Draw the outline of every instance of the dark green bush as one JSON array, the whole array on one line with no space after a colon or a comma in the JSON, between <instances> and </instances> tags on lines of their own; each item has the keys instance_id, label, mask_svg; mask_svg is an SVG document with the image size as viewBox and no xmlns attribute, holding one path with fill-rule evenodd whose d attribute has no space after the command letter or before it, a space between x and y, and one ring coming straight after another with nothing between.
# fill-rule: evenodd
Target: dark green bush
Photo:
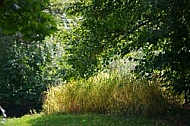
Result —
<instances>
[{"instance_id":1,"label":"dark green bush","mask_svg":"<svg viewBox=\"0 0 190 126\"><path fill-rule=\"evenodd\" d=\"M62 64L55 66L60 62L61 58L57 58L52 50L57 51L55 47L52 46L52 41L35 42L37 41L28 43L22 40L22 36L18 34L12 37L1 35L0 38L0 44L1 48L0 51L0 84L1 88L0 93L0 104L4 107L6 111L8 116L20 116L27 113L32 109L39 111L41 110L42 102L41 95L42 97L42 92L46 90L47 84L51 84L62 78L63 73L65 73L65 70Z\"/></svg>"}]
</instances>

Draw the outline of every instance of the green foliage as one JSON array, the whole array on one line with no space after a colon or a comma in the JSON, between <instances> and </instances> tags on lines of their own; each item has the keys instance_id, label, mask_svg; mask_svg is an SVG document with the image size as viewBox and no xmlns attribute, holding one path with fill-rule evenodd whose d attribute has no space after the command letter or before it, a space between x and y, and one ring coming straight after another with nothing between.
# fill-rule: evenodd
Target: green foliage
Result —
<instances>
[{"instance_id":1,"label":"green foliage","mask_svg":"<svg viewBox=\"0 0 190 126\"><path fill-rule=\"evenodd\" d=\"M190 18L189 13L190 3L186 0L161 0L157 1L153 0L146 0L142 1L138 0L130 0L126 1L120 0L114 1L106 0L102 1L98 0L87 0L83 1L78 1L67 6L68 11L68 15L82 16L81 26L77 28L75 26L74 34L75 38L67 43L72 47L69 51L71 61L68 61L76 68L78 66L78 70L83 76L87 73L92 72L90 75L102 68L102 64L107 63L107 60L117 54L124 56L130 52L142 48L145 55L143 59L139 59L140 63L136 71L143 76L147 73L155 73L159 75L158 77L162 80L163 85L175 91L179 94L185 94L185 102L189 102L190 90L190 82L189 77L190 73L189 66L190 57L189 52L190 38L189 34L190 26L189 20ZM75 60L78 62L71 62Z\"/></svg>"},{"instance_id":2,"label":"green foliage","mask_svg":"<svg viewBox=\"0 0 190 126\"><path fill-rule=\"evenodd\" d=\"M39 108L41 108L40 96L42 91L46 90L46 86L41 83L43 79L41 75L41 72L42 60L39 53L40 53L38 47L38 43L32 43L32 45L28 45L24 43L22 43L22 39L18 36L11 37L7 36L1 36L1 61L0 59L1 63L0 81L1 89L0 94L1 104L5 109L6 110L8 115L11 116L17 116L23 113L25 113L30 109L35 108L39 110Z\"/></svg>"},{"instance_id":3,"label":"green foliage","mask_svg":"<svg viewBox=\"0 0 190 126\"><path fill-rule=\"evenodd\" d=\"M24 0L26 1L19 0L9 1L5 0L1 0L0 5L0 15L1 13L0 25L2 29L4 34L11 35L15 35L15 33L19 32L23 35L25 39L30 40L40 40L44 39L46 35L48 35L52 33L56 30L56 25L54 20L52 16L48 13L49 1L50 0L42 0L38 1L34 0Z\"/></svg>"},{"instance_id":4,"label":"green foliage","mask_svg":"<svg viewBox=\"0 0 190 126\"><path fill-rule=\"evenodd\" d=\"M49 84L53 84L61 82L69 79L71 75L69 74L71 73L70 71L71 69L69 65L67 63L66 65L65 54L65 49L64 51L65 46L64 42L62 40L61 34L59 33L55 34L50 36L51 37L46 37L46 38L41 45L40 49L41 51L41 56L43 59L44 66L42 68L42 75L46 78L44 78L45 80L44 81Z\"/></svg>"},{"instance_id":5,"label":"green foliage","mask_svg":"<svg viewBox=\"0 0 190 126\"><path fill-rule=\"evenodd\" d=\"M63 55L65 55L63 47L64 46L61 39L59 39L60 32L57 32L57 34L51 34L56 30L57 24L55 22L61 21L56 16L52 17L53 11L51 10L52 6L49 4L49 0L41 1L33 1L29 0L23 1L17 0L15 1L1 1L0 4L1 9L0 10L2 19L0 21L1 28L0 35L0 41L1 47L0 54L1 58L0 59L1 63L0 70L0 83L1 87L0 96L1 105L6 109L8 116L19 116L23 114L28 113L30 109L36 109L37 111L41 110L42 102L41 96L43 91L45 91L48 84L52 85L61 81L69 79L70 73L70 67L65 64ZM46 39L43 41L41 40Z\"/></svg>"},{"instance_id":6,"label":"green foliage","mask_svg":"<svg viewBox=\"0 0 190 126\"><path fill-rule=\"evenodd\" d=\"M189 47L190 42L189 29L189 23L188 21L190 17L187 15L188 11L189 3L186 1L180 1L176 0L174 1L169 1L164 3L163 1L158 2L154 10L152 14L161 16L157 22L153 22L148 28L144 28L145 34L140 34L139 38L143 38L146 36L146 40L140 39L149 43L144 47L144 51L146 55L141 63L141 64L146 63L143 65L141 65L141 70L151 72L155 72L162 81L164 86L175 91L179 94L185 94L185 102L189 102L190 90L190 82L189 78L190 72L189 66L190 62ZM163 10L161 12L157 10Z\"/></svg>"},{"instance_id":7,"label":"green foliage","mask_svg":"<svg viewBox=\"0 0 190 126\"><path fill-rule=\"evenodd\" d=\"M19 116L23 114L28 113L30 109L36 109L37 111L41 110L42 102L41 96L43 91L45 91L48 84L54 84L62 81L68 79L67 76L68 67L64 62L62 57L64 53L62 46L60 41L55 39L53 35L51 37L47 37L45 41L39 42L40 41L35 41L28 43L25 42L20 34L16 34L18 35L12 37L1 34L0 39L1 48L0 51L0 70L1 68L0 75L0 86L1 84L0 97L1 104L7 112L8 116Z\"/></svg>"},{"instance_id":8,"label":"green foliage","mask_svg":"<svg viewBox=\"0 0 190 126\"><path fill-rule=\"evenodd\" d=\"M127 27L125 27L128 21L127 19L119 18L129 13L127 11L123 12L122 13L123 10L118 9L117 5L116 5L111 2L105 3L92 1L92 3L87 1L83 1L85 2L81 2L75 3L72 8L72 6L68 6L68 15L75 14L81 16L82 19L77 27L73 27L72 36L71 40L67 42L70 47L72 47L67 50L66 51L70 54L68 62L69 63L76 69L81 77L85 77L87 78L92 75L100 69L102 69L101 63L103 62L107 62L110 57L120 52L118 46L122 46L124 43L124 41L118 45L117 44L117 38L119 38L120 31L121 32L126 32ZM112 18L113 15L118 16L117 19ZM125 8L125 4L121 7ZM100 10L99 10L102 6L104 8ZM133 5L129 4L131 5L126 4L126 5L131 6ZM124 21L120 21L120 19L122 20Z\"/></svg>"},{"instance_id":9,"label":"green foliage","mask_svg":"<svg viewBox=\"0 0 190 126\"><path fill-rule=\"evenodd\" d=\"M179 95L184 94L186 103L190 98L190 41L189 31L190 29L190 18L189 11L190 5L187 0L143 0L130 0L126 1L122 0L102 0L76 0L68 1L55 0L35 1L27 0L23 1L19 0L10 1L4 0L0 2L0 13L1 17L0 22L2 33L0 37L0 70L0 84L2 89L0 92L0 99L8 111L15 110L14 114L18 112L23 113L34 108L39 110L42 104L40 98L41 94L46 88L47 84L51 85L63 81L68 80L73 77L76 78L81 77L87 79L81 82L76 81L69 83L65 87L73 83L77 93L83 92L78 96L87 95L82 90L83 85L86 89L92 83L95 85L92 91L101 92L100 87L108 92L115 87L108 88L114 82L116 87L121 83L114 80L119 80L123 83L131 78L118 78L114 76L108 79L108 85L103 86L104 81L96 82L90 80L93 75L106 67L114 68L115 62L110 61L120 56L115 64L120 64L118 69L122 69L125 76L125 70L128 65L122 63L126 57L136 62L132 71L136 68L136 72L145 78L147 73L151 73L166 90L175 90ZM139 86L138 92L142 93L140 88L144 89L150 83L146 81L141 84L139 80L130 80ZM120 89L113 89L120 95L127 92L130 87L123 87ZM103 112L110 112L110 110L104 110L103 99L94 111L98 111L103 108ZM144 104L139 108L135 101L130 101L135 107L141 109L147 105L149 109L149 104ZM55 26L58 26L59 31L55 34L51 34L56 30ZM127 106L127 98L123 104ZM145 112L139 109L137 113ZM141 53L134 56L136 51ZM133 113L134 108L130 108L131 112ZM148 86L154 91L154 87ZM110 107L120 106L117 104ZM72 108L70 105L73 101L67 105ZM78 102L77 97L74 102ZM90 93L89 97L94 96ZM87 106L86 110L91 109ZM66 93L70 94L70 90ZM85 99L88 104L88 99ZM121 107L124 111L126 109Z\"/></svg>"}]
</instances>

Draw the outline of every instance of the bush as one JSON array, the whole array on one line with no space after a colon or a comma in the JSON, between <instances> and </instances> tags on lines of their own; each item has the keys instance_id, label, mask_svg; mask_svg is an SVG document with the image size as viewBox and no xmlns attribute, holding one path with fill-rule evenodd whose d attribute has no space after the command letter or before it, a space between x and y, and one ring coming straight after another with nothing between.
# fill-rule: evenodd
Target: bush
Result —
<instances>
[{"instance_id":1,"label":"bush","mask_svg":"<svg viewBox=\"0 0 190 126\"><path fill-rule=\"evenodd\" d=\"M0 93L0 98L1 104L4 108L5 109L8 116L19 116L23 114L25 114L31 109L41 110L42 100L40 99L41 93L42 91L46 90L46 86L42 82L42 68L41 70L42 64L42 58L39 52L39 50L38 45L40 44L34 42L30 44L24 43L22 41L22 37L18 36L21 34L17 34L17 35L11 37L9 36L3 36L5 35L0 36L0 46L2 47L0 50L0 84L1 88Z\"/></svg>"},{"instance_id":2,"label":"bush","mask_svg":"<svg viewBox=\"0 0 190 126\"><path fill-rule=\"evenodd\" d=\"M127 116L150 116L160 114L167 112L169 105L167 101L163 96L158 83L154 81L143 80L141 79L137 79L131 75L120 76L120 74L118 73L107 74L102 72L96 76L92 77L87 80L80 80L72 81L66 84L58 85L59 86L50 87L46 93L43 108L46 113L59 112L73 113L74 112L94 112L112 114L123 114Z\"/></svg>"},{"instance_id":3,"label":"bush","mask_svg":"<svg viewBox=\"0 0 190 126\"><path fill-rule=\"evenodd\" d=\"M6 36L0 33L0 81L1 90L0 91L0 98L1 104L4 108L8 116L19 116L23 115L27 113L34 108L38 113L42 108L42 100L41 93L47 89L47 84L51 84L67 79L66 75L66 68L68 68L64 63L62 58L63 52L59 41L47 36L47 39L41 42L37 41L30 42L24 41L21 34L17 34L14 36ZM54 44L56 40L57 44Z\"/></svg>"}]
</instances>

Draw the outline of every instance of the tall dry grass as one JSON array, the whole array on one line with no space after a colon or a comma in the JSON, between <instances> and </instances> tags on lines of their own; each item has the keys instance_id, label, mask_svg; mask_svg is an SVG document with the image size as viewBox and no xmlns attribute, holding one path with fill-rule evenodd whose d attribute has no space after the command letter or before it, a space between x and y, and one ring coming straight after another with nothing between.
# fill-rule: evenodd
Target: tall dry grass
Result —
<instances>
[{"instance_id":1,"label":"tall dry grass","mask_svg":"<svg viewBox=\"0 0 190 126\"><path fill-rule=\"evenodd\" d=\"M135 77L128 75L124 76L120 76L117 72L110 74L104 73L102 72L96 76L92 77L87 80L82 80L72 81L66 84L61 85L53 87L49 87L49 88L46 94L43 106L45 113L60 112L64 112L68 113L77 112L93 112L113 114L124 114L128 116L151 116L164 113L168 110L168 102L163 96L158 83L155 81L151 81L139 79L135 79Z\"/></svg>"}]
</instances>

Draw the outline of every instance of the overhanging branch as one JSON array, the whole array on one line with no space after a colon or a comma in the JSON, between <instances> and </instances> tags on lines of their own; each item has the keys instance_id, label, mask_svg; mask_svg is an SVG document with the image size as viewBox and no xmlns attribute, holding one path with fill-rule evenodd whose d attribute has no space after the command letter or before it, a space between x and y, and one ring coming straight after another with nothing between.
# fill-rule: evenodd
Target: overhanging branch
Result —
<instances>
[{"instance_id":1,"label":"overhanging branch","mask_svg":"<svg viewBox=\"0 0 190 126\"><path fill-rule=\"evenodd\" d=\"M138 29L143 26L149 23L151 21L149 20L146 21L142 23L130 30L126 33L123 35L122 34L122 38L119 39L118 42L122 40L128 35L133 33Z\"/></svg>"}]
</instances>

